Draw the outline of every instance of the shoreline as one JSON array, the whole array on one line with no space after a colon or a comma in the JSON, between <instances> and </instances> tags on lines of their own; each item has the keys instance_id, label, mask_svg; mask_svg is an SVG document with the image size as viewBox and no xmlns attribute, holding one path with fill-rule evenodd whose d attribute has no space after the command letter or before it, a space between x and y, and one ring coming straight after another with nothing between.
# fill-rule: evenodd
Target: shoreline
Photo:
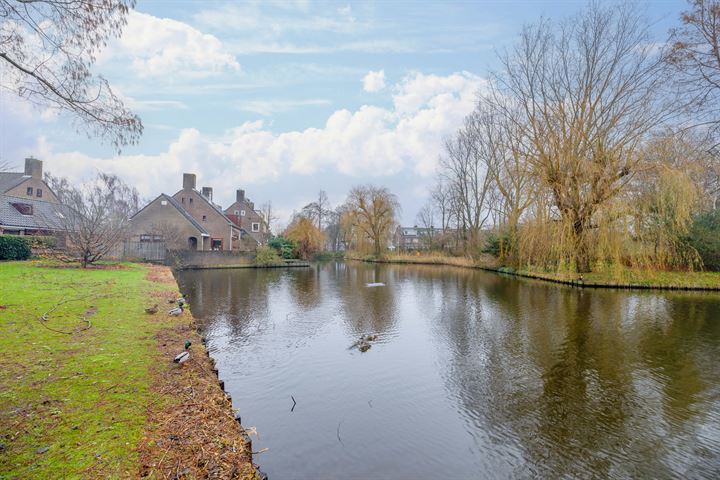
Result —
<instances>
[{"instance_id":1,"label":"shoreline","mask_svg":"<svg viewBox=\"0 0 720 480\"><path fill-rule=\"evenodd\" d=\"M357 261L369 263L392 264L419 265L449 266L487 271L499 274L536 280L579 288L613 289L632 290L704 291L709 292L720 292L720 272L711 274L717 275L717 285L672 284L651 283L647 284L641 283L606 281L587 281L558 278L548 274L520 270L519 271L503 266L484 265L463 257L434 257L430 259L421 257L381 258L374 258L351 255L346 255L347 260ZM672 272L680 275L686 272Z\"/></svg>"}]
</instances>

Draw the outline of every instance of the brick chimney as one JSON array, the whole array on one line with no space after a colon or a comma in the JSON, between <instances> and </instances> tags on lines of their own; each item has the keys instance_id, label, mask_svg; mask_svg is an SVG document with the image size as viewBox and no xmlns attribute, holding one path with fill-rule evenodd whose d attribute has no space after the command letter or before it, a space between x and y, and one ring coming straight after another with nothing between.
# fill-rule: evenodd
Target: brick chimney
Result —
<instances>
[{"instance_id":1,"label":"brick chimney","mask_svg":"<svg viewBox=\"0 0 720 480\"><path fill-rule=\"evenodd\" d=\"M242 189L238 189L236 192L236 201L239 202L244 202L245 200L245 191Z\"/></svg>"},{"instance_id":2,"label":"brick chimney","mask_svg":"<svg viewBox=\"0 0 720 480\"><path fill-rule=\"evenodd\" d=\"M211 187L202 187L202 195L211 202L212 202L213 192L213 188Z\"/></svg>"},{"instance_id":3,"label":"brick chimney","mask_svg":"<svg viewBox=\"0 0 720 480\"><path fill-rule=\"evenodd\" d=\"M196 175L191 173L184 173L183 176L183 189L186 190L191 190L195 189L196 185Z\"/></svg>"},{"instance_id":4,"label":"brick chimney","mask_svg":"<svg viewBox=\"0 0 720 480\"><path fill-rule=\"evenodd\" d=\"M42 180L42 161L31 157L25 159L25 167L24 176L30 176L36 179Z\"/></svg>"}]
</instances>

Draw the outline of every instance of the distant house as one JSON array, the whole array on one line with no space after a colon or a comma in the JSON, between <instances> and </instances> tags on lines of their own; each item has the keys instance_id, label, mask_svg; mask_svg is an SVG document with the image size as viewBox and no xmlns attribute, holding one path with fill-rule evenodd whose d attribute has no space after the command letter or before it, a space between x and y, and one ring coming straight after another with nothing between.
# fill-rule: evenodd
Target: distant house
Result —
<instances>
[{"instance_id":1,"label":"distant house","mask_svg":"<svg viewBox=\"0 0 720 480\"><path fill-rule=\"evenodd\" d=\"M432 243L432 239L442 231L432 227L428 228L424 228L415 226L411 227L406 227L398 226L394 236L394 244L397 249L402 251L421 250L429 248Z\"/></svg>"},{"instance_id":2,"label":"distant house","mask_svg":"<svg viewBox=\"0 0 720 480\"><path fill-rule=\"evenodd\" d=\"M196 250L219 250L223 251L246 250L257 245L257 241L246 231L225 215L221 207L213 203L213 190L209 187L203 187L201 192L196 189L196 174L184 173L182 189L171 196L162 193L131 218L131 241L146 242L165 242L169 249Z\"/></svg>"},{"instance_id":3,"label":"distant house","mask_svg":"<svg viewBox=\"0 0 720 480\"><path fill-rule=\"evenodd\" d=\"M225 215L233 221L235 225L244 230L260 244L266 244L268 239L268 233L267 224L261 212L255 210L254 205L245 195L245 191L239 188L236 192L236 201L224 210Z\"/></svg>"},{"instance_id":4,"label":"distant house","mask_svg":"<svg viewBox=\"0 0 720 480\"><path fill-rule=\"evenodd\" d=\"M63 231L63 220L69 213L68 208L60 204L57 197L43 180L42 161L32 158L26 158L24 172L0 172L0 233L5 234L30 235L52 235Z\"/></svg>"}]
</instances>

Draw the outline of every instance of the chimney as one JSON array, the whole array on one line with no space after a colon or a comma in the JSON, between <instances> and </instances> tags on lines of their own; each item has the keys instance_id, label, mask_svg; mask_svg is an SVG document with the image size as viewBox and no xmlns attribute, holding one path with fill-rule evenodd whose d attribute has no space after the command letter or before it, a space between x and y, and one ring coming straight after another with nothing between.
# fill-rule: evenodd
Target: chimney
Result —
<instances>
[{"instance_id":1,"label":"chimney","mask_svg":"<svg viewBox=\"0 0 720 480\"><path fill-rule=\"evenodd\" d=\"M25 169L24 176L30 176L36 179L42 180L42 161L31 157L25 159Z\"/></svg>"},{"instance_id":2,"label":"chimney","mask_svg":"<svg viewBox=\"0 0 720 480\"><path fill-rule=\"evenodd\" d=\"M183 189L186 190L191 190L195 189L196 183L196 175L191 173L184 173L183 176Z\"/></svg>"},{"instance_id":3,"label":"chimney","mask_svg":"<svg viewBox=\"0 0 720 480\"><path fill-rule=\"evenodd\" d=\"M202 195L212 203L213 191L212 187L202 187Z\"/></svg>"},{"instance_id":4,"label":"chimney","mask_svg":"<svg viewBox=\"0 0 720 480\"><path fill-rule=\"evenodd\" d=\"M245 198L245 191L242 189L238 189L236 192L236 201L239 202L244 202Z\"/></svg>"}]
</instances>

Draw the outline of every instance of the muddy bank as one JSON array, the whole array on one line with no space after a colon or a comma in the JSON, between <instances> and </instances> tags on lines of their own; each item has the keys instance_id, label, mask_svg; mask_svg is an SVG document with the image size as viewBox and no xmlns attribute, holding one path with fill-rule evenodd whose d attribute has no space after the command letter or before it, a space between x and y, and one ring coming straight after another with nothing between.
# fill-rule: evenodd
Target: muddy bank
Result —
<instances>
[{"instance_id":1,"label":"muddy bank","mask_svg":"<svg viewBox=\"0 0 720 480\"><path fill-rule=\"evenodd\" d=\"M148 408L146 429L139 447L139 478L174 478L263 479L264 475L252 464L252 445L250 437L238 421L229 396L223 391L213 362L203 344L190 311L186 310L170 327L161 329L155 336L156 347L162 360L153 366L151 388L156 399ZM155 283L176 284L169 267L151 266L147 279ZM190 359L181 365L173 364L173 359L182 349L186 341L190 341ZM154 301L164 308L169 306L167 290L153 293ZM149 322L155 317L149 315Z\"/></svg>"}]
</instances>

